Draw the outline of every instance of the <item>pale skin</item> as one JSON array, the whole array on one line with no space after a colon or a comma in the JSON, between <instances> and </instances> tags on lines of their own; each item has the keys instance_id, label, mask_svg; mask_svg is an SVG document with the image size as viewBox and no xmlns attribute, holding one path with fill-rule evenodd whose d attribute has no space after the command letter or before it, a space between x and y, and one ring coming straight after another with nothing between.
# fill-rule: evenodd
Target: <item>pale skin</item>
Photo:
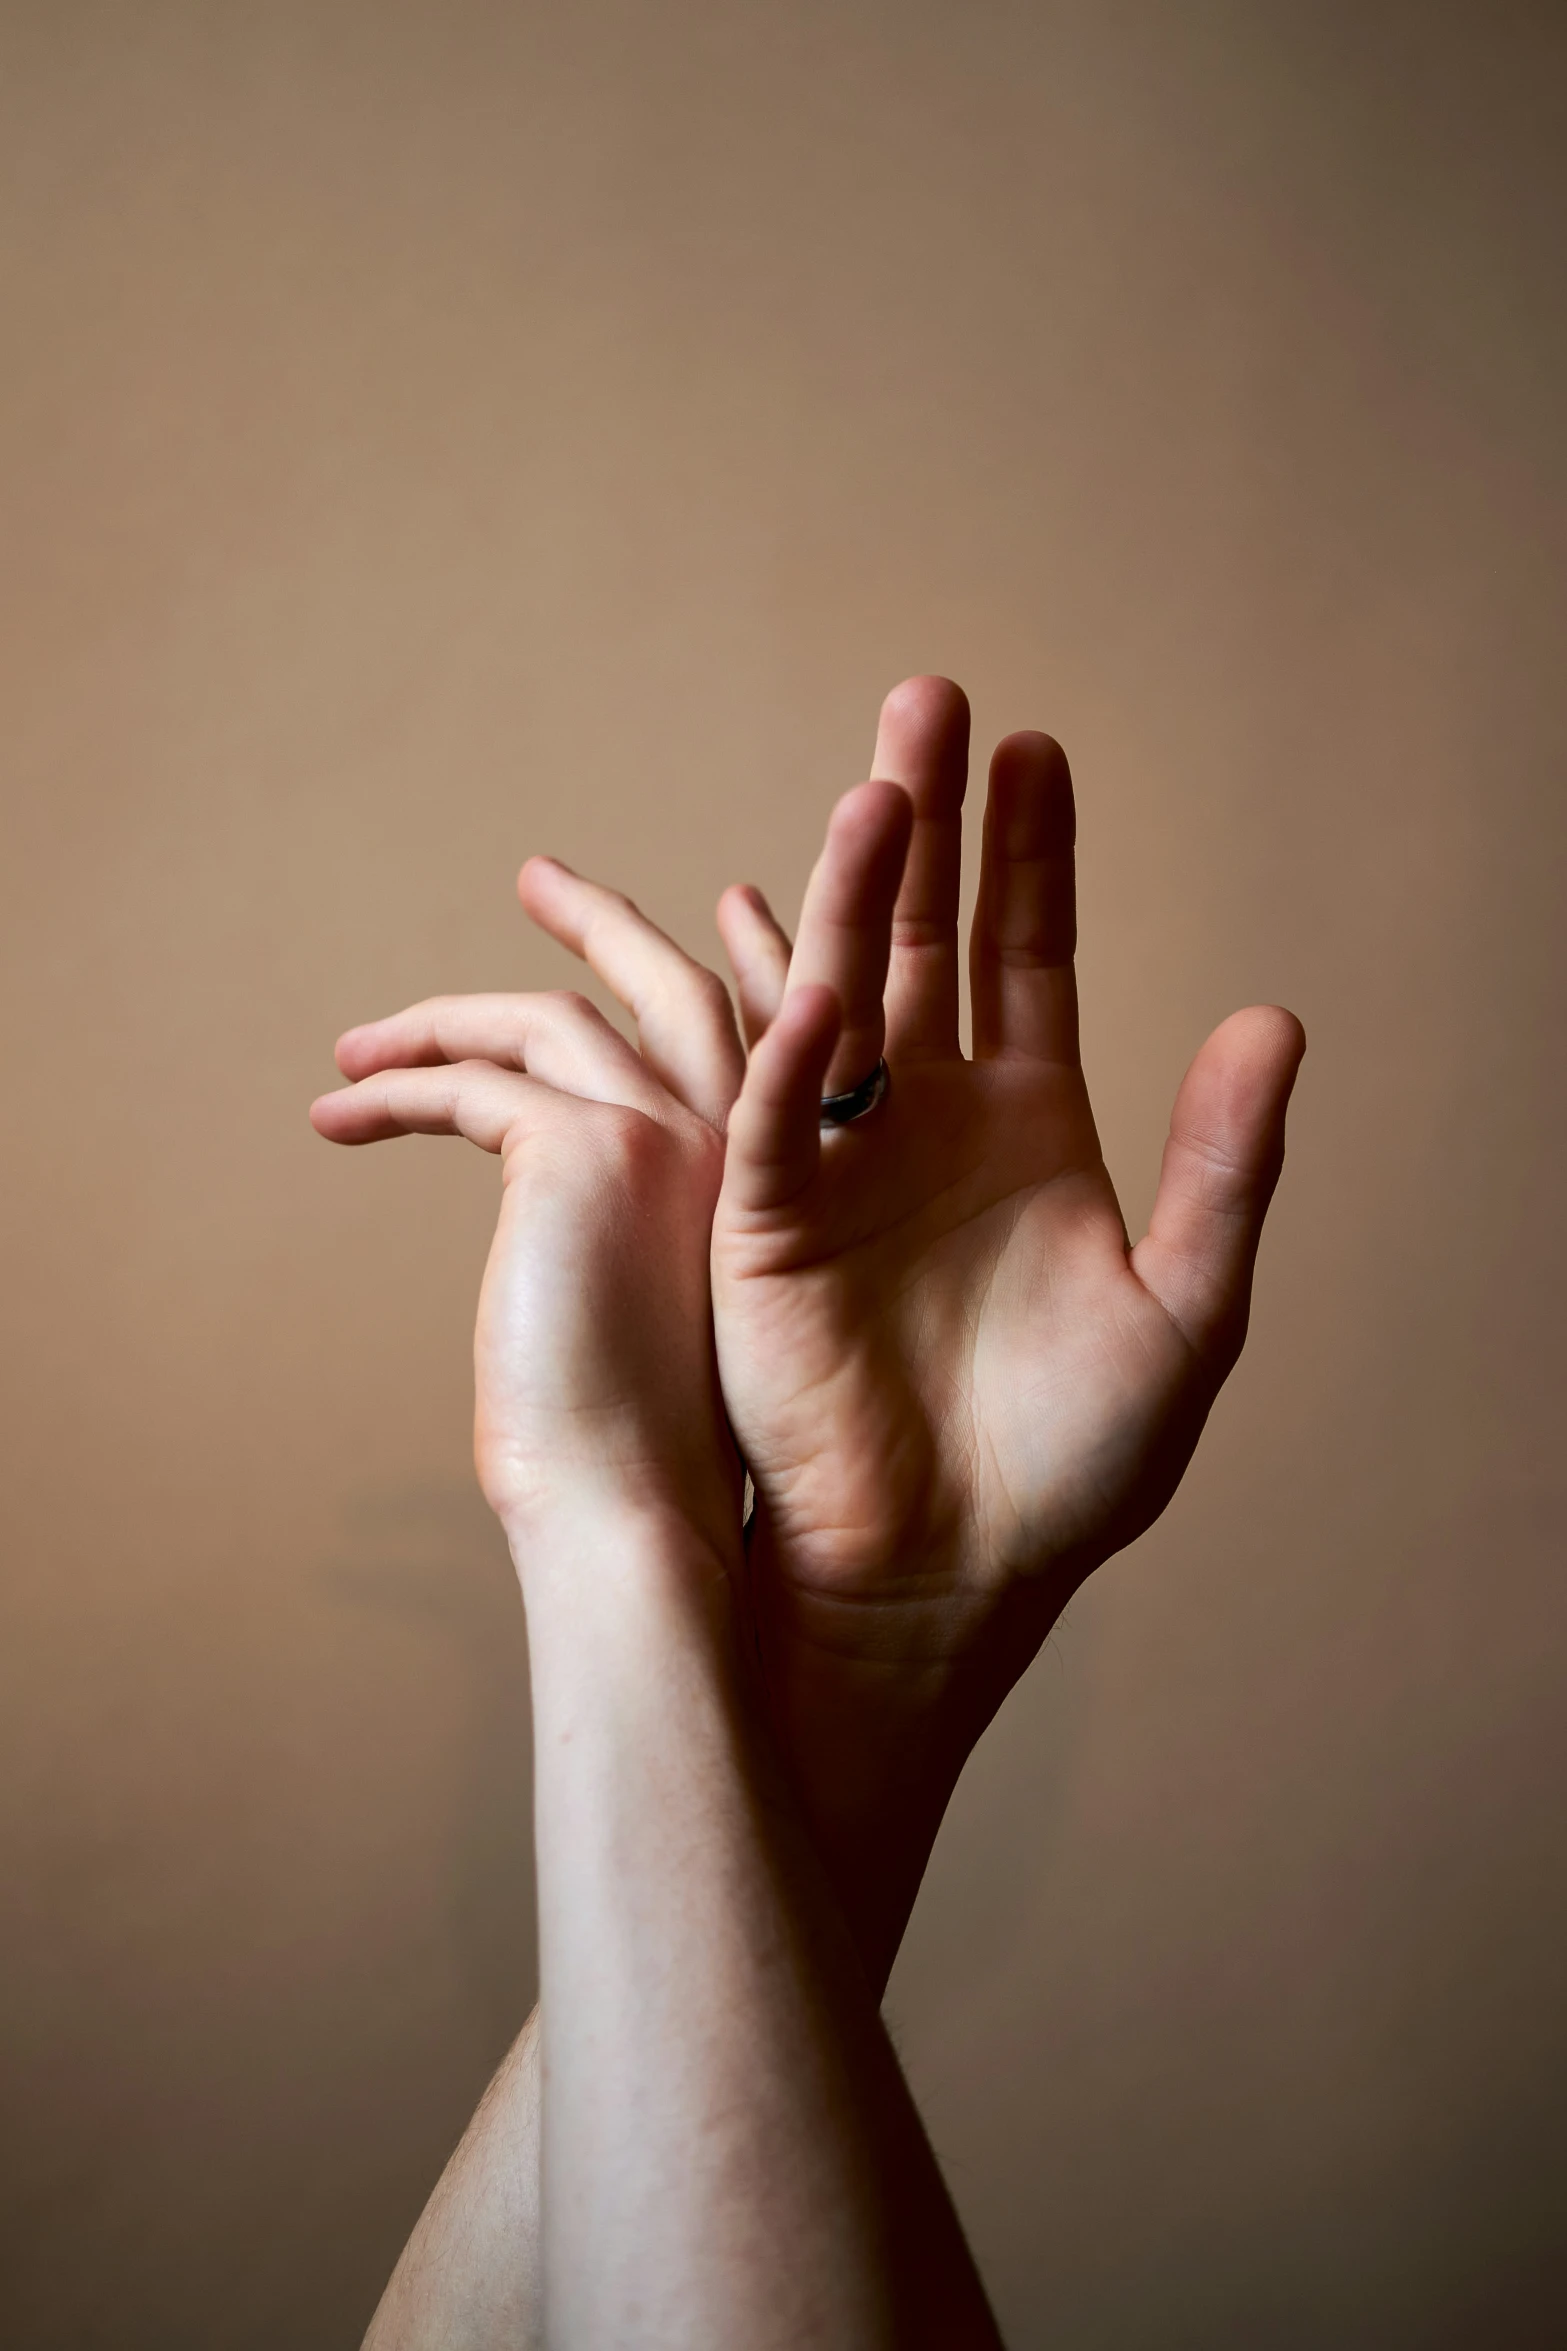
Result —
<instances>
[{"instance_id":1,"label":"pale skin","mask_svg":"<svg viewBox=\"0 0 1567 2351\"><path fill-rule=\"evenodd\" d=\"M502 1156L503 1202L478 1314L477 1460L482 1487L506 1528L527 1605L533 1690L540 1964L542 2307L523 2322L561 2345L658 2347L976 2345L997 2341L977 2277L847 1932L768 1748L743 1619L739 1468L719 1399L708 1306L708 1248L722 1158L713 1128L667 1098L638 1056L589 1008L567 1000L523 1012L529 1073L483 1061L384 1076L317 1106L317 1125L344 1140L448 1123ZM467 2297L461 2323L484 2327L507 2308L504 2285L478 2297L450 2240L444 2273ZM453 2236L466 2225L456 2182L444 2202ZM458 2322L448 2306L437 2329L450 2342Z\"/></svg>"},{"instance_id":2,"label":"pale skin","mask_svg":"<svg viewBox=\"0 0 1567 2351\"><path fill-rule=\"evenodd\" d=\"M746 1585L767 1718L871 1988L883 1985L947 1799L972 1745L1083 1576L1150 1523L1171 1495L1244 1336L1256 1246L1282 1158L1285 1109L1304 1041L1292 1015L1264 1006L1231 1016L1200 1051L1178 1094L1150 1231L1130 1249L1099 1147L1077 1054L1070 782L1059 747L1038 734L1008 737L993 757L978 905L970 947L972 1054L958 1039L958 823L966 771L967 704L946 680L914 679L884 705L872 779L838 803L791 948L754 889L726 893L719 923L737 978L749 1064L723 988L622 899L546 860L531 860L519 885L530 915L589 961L638 1018L641 1074L711 1211L711 1315L724 1404L758 1492ZM506 1071L582 1093L606 1048L580 1000L442 999L342 1039L339 1065L357 1085L316 1107L323 1131L351 1141L412 1130L475 1132L464 1098ZM491 2099L410 2246L370 2338L375 2345L528 2340L531 2248L513 2219L485 2241L513 2279L508 2333L455 2333L403 2273L438 2275L453 2214L486 2210L484 2182L525 2143L530 2067L510 2060L507 2097ZM870 1119L821 1140L816 1100L860 1078L885 1049L893 1084ZM487 1308L480 1337L480 1462L485 1463ZM706 1329L695 1289L684 1308Z\"/></svg>"}]
</instances>

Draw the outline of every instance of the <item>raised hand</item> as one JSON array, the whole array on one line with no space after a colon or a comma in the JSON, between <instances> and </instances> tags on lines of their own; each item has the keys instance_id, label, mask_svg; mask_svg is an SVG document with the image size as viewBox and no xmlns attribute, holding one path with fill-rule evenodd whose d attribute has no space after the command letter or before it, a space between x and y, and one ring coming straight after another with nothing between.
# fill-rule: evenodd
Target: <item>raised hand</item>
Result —
<instances>
[{"instance_id":1,"label":"raised hand","mask_svg":"<svg viewBox=\"0 0 1567 2351\"><path fill-rule=\"evenodd\" d=\"M716 1386L708 1294L709 1230L722 1168L722 1142L704 1108L700 1082L716 1068L726 1094L738 1077L740 1052L725 998L719 1020L704 1027L703 1002L713 1003L711 975L695 976L679 1042L701 1060L691 1106L585 999L571 994L436 999L349 1032L337 1043L338 1066L354 1083L315 1102L311 1120L328 1140L360 1144L411 1133L462 1135L502 1158L502 1207L484 1279L476 1335L476 1459L483 1490L516 1544L526 1542L531 1520L558 1511L563 1493L609 1489L690 1521L722 1552L732 1544L741 1479Z\"/></svg>"},{"instance_id":2,"label":"raised hand","mask_svg":"<svg viewBox=\"0 0 1567 2351\"><path fill-rule=\"evenodd\" d=\"M1282 1159L1285 1107L1305 1041L1298 1021L1274 1007L1236 1013L1207 1040L1178 1092L1150 1232L1129 1249L1077 1056L1072 784L1062 750L1043 734L1012 735L994 754L970 957L973 1058L959 1044L959 823L967 766L968 706L948 682L922 678L897 689L884 707L873 780L838 803L792 950L754 889L728 892L719 912L755 1050L731 1123L713 1243L714 1310L725 1402L758 1491L753 1583L767 1683L829 1864L889 1961L956 1770L1076 1584L1165 1507L1244 1338L1255 1249ZM862 1122L823 1132L817 1100L863 1079L883 1051L892 1076L887 1096Z\"/></svg>"},{"instance_id":3,"label":"raised hand","mask_svg":"<svg viewBox=\"0 0 1567 2351\"><path fill-rule=\"evenodd\" d=\"M972 1745L1081 1578L1150 1523L1171 1496L1244 1337L1256 1243L1282 1158L1285 1107L1304 1043L1298 1022L1275 1007L1236 1013L1205 1043L1178 1093L1151 1230L1131 1249L1099 1146L1077 1050L1073 791L1063 752L1042 734L1012 735L992 759L978 902L970 948L973 1054L960 1050L957 906L969 712L947 680L914 679L885 703L872 780L838 803L792 947L754 888L731 889L718 909L753 1056L733 1112L713 1237L713 1304L724 1399L758 1492L749 1583L774 1723L873 1975L889 1967L945 1803ZM721 1118L735 1070L716 997L695 998L691 964L620 897L538 862L522 876L528 911L591 964L635 1013L658 1066L705 1064L703 1102ZM862 1122L823 1133L817 1102L862 1080L886 1051L888 1095Z\"/></svg>"},{"instance_id":4,"label":"raised hand","mask_svg":"<svg viewBox=\"0 0 1567 2351\"><path fill-rule=\"evenodd\" d=\"M399 2264L370 2332L376 2344L647 2340L693 2346L897 2343L992 2346L999 2340L961 2231L880 2020L863 1960L831 1900L765 1734L744 1590L738 1465L718 1400L707 1261L722 1150L718 1124L739 1080L741 1051L725 991L622 903L538 862L523 890L568 935L575 927L643 1013L638 1055L580 998L442 999L346 1035L337 1050L350 1086L312 1106L318 1131L348 1143L413 1132L460 1133L502 1156L505 1185L476 1334L477 1458L485 1491L507 1528L528 1608L542 2008L493 2085Z\"/></svg>"},{"instance_id":5,"label":"raised hand","mask_svg":"<svg viewBox=\"0 0 1567 2351\"><path fill-rule=\"evenodd\" d=\"M1178 1093L1150 1232L1131 1250L1097 1140L1077 1051L1072 790L1063 753L1044 735L1008 737L993 758L978 903L970 949L973 1057L959 1047L957 906L968 706L947 681L921 678L896 690L884 707L872 780L838 804L792 948L754 888L728 891L719 909L752 1053L748 1071L723 986L621 897L542 858L524 867L519 890L532 917L590 964L637 1017L641 1060L579 998L475 998L425 1006L344 1039L339 1059L362 1086L318 1105L317 1124L350 1140L427 1125L513 1150L496 1087L523 1084L494 1063L634 1113L613 1125L616 1152L648 1121L669 1164L655 1189L682 1273L687 1328L697 1327L696 1231L712 1202L722 1128L730 1131L712 1231L712 1297L724 1402L758 1492L748 1581L774 1727L873 1977L889 1966L945 1804L972 1745L1082 1576L1149 1524L1171 1495L1244 1336L1255 1247L1282 1157L1285 1108L1304 1041L1294 1017L1270 1007L1234 1014L1204 1045ZM534 1281L566 1279L578 1239L565 1219L545 1265L513 1260L503 1215L480 1324L480 1473L499 1508L556 1441L558 1368L530 1355ZM639 1240L617 1257L596 1225L594 1267L581 1267L583 1332L646 1284ZM863 1122L822 1134L817 1099L863 1078L885 1048L889 1093ZM556 1122L535 1179L567 1187L578 1127ZM628 1235L648 1230L631 1169L616 1177ZM678 1413L656 1439L678 1449L689 1437ZM518 1450L492 1433L509 1425L538 1431Z\"/></svg>"}]
</instances>

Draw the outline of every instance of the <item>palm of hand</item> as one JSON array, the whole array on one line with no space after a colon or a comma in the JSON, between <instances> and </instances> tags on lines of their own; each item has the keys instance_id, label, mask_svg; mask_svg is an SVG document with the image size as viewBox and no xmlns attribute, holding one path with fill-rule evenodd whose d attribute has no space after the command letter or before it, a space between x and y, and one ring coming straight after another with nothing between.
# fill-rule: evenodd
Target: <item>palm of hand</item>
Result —
<instances>
[{"instance_id":1,"label":"palm of hand","mask_svg":"<svg viewBox=\"0 0 1567 2351\"><path fill-rule=\"evenodd\" d=\"M1001 1059L904 1062L873 1122L828 1140L820 1185L794 1215L761 1228L720 1214L714 1237L715 1310L724 1389L739 1440L765 1501L769 1564L802 1631L836 1647L865 1637L878 1651L933 1656L961 1649L1013 1580L1048 1566L1081 1575L1158 1512L1194 1443L1209 1389L1188 1342L1128 1264L1124 1231L1079 1070Z\"/></svg>"},{"instance_id":2,"label":"palm of hand","mask_svg":"<svg viewBox=\"0 0 1567 2351\"><path fill-rule=\"evenodd\" d=\"M973 1058L959 1048L957 922L960 817L967 763L967 705L945 681L914 680L888 697L876 752L879 778L839 802L790 947L755 891L732 891L719 910L754 1051L734 1113L713 1242L714 1319L726 1403L758 1490L756 1608L796 1728L822 1720L828 1681L917 1708L968 1662L995 1691L1020 1671L1075 1583L1152 1521L1170 1497L1243 1336L1254 1250L1280 1161L1285 1103L1303 1042L1293 1017L1267 1008L1235 1016L1211 1037L1180 1088L1150 1233L1131 1251L1095 1131L1077 1050L1072 783L1059 747L1041 735L1009 737L993 758L971 951ZM855 1084L885 1051L892 1087L863 1123L818 1135L817 1096Z\"/></svg>"}]
</instances>

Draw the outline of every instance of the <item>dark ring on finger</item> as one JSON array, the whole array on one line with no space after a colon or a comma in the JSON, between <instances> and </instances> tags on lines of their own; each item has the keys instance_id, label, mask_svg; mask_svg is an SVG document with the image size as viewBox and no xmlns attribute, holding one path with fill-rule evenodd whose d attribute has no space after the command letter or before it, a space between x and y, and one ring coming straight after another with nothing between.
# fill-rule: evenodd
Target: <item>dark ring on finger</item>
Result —
<instances>
[{"instance_id":1,"label":"dark ring on finger","mask_svg":"<svg viewBox=\"0 0 1567 2351\"><path fill-rule=\"evenodd\" d=\"M822 1098L820 1105L820 1122L823 1127L842 1127L861 1119L875 1109L888 1090L890 1075L885 1058L880 1058L867 1076L851 1089Z\"/></svg>"}]
</instances>

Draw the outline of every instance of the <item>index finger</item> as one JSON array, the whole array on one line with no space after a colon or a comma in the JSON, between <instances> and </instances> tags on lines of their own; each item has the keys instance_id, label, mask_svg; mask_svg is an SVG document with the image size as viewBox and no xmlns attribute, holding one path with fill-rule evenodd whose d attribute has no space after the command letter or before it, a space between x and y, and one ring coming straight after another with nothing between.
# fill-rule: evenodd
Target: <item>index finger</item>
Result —
<instances>
[{"instance_id":1,"label":"index finger","mask_svg":"<svg viewBox=\"0 0 1567 2351\"><path fill-rule=\"evenodd\" d=\"M883 1000L888 972L894 908L908 852L914 812L908 794L894 783L872 780L844 795L832 813L824 846L808 883L783 1002L803 986L827 986L841 1008L841 1028L826 1077L827 1092L840 1092L862 1083L881 1057L887 1034Z\"/></svg>"}]
</instances>

